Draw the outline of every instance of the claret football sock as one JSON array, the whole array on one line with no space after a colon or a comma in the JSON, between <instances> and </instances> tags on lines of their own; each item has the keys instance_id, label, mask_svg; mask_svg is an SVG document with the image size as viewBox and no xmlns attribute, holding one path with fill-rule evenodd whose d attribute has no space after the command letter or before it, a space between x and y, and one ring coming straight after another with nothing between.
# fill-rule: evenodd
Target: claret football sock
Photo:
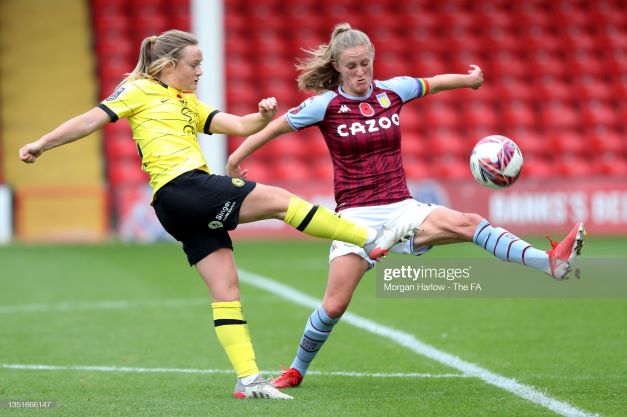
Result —
<instances>
[{"instance_id":1,"label":"claret football sock","mask_svg":"<svg viewBox=\"0 0 627 417\"><path fill-rule=\"evenodd\" d=\"M341 217L324 207L312 204L293 195L290 201L284 222L294 227L307 235L352 243L362 247L367 243L373 241L376 236L376 230L358 225Z\"/></svg>"},{"instance_id":2,"label":"claret football sock","mask_svg":"<svg viewBox=\"0 0 627 417\"><path fill-rule=\"evenodd\" d=\"M507 262L513 262L529 266L542 271L546 271L549 266L549 256L545 251L537 249L527 242L522 240L501 227L494 228L487 220L483 219L478 226L474 234L473 242L488 252L500 259Z\"/></svg>"}]
</instances>

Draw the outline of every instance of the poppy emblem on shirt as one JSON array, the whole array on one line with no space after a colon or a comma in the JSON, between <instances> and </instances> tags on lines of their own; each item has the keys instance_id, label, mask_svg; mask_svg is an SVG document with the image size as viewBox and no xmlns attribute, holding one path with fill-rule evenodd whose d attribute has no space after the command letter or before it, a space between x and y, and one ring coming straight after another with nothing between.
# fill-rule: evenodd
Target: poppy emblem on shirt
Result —
<instances>
[{"instance_id":1,"label":"poppy emblem on shirt","mask_svg":"<svg viewBox=\"0 0 627 417\"><path fill-rule=\"evenodd\" d=\"M367 117L370 117L374 115L374 110L369 103L365 102L361 102L359 106L359 111L360 109L361 114Z\"/></svg>"},{"instance_id":2,"label":"poppy emblem on shirt","mask_svg":"<svg viewBox=\"0 0 627 417\"><path fill-rule=\"evenodd\" d=\"M383 93L376 95L376 97L381 107L386 108L390 107L391 103L386 93L384 91Z\"/></svg>"}]
</instances>

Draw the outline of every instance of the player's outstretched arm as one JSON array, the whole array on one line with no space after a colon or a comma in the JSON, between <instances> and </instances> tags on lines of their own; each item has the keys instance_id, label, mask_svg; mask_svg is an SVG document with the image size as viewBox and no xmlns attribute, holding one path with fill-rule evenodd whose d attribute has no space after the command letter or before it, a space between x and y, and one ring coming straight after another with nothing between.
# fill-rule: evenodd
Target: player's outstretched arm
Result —
<instances>
[{"instance_id":1,"label":"player's outstretched arm","mask_svg":"<svg viewBox=\"0 0 627 417\"><path fill-rule=\"evenodd\" d=\"M443 91L460 88L468 88L477 89L482 85L484 80L481 68L476 65L471 64L467 74L446 74L438 75L425 79L429 85L429 93L434 94Z\"/></svg>"},{"instance_id":2,"label":"player's outstretched arm","mask_svg":"<svg viewBox=\"0 0 627 417\"><path fill-rule=\"evenodd\" d=\"M274 138L286 133L293 132L292 128L289 124L286 117L279 117L273 121L261 131L247 138L229 157L227 161L226 171L227 175L234 177L246 178L247 170L242 170L240 167L241 162L250 155L265 144Z\"/></svg>"},{"instance_id":3,"label":"player's outstretched arm","mask_svg":"<svg viewBox=\"0 0 627 417\"><path fill-rule=\"evenodd\" d=\"M268 125L278 110L277 101L273 96L260 101L258 105L259 112L243 116L239 116L223 112L217 113L213 119L210 128L211 132L236 136L247 136L258 132Z\"/></svg>"},{"instance_id":4,"label":"player's outstretched arm","mask_svg":"<svg viewBox=\"0 0 627 417\"><path fill-rule=\"evenodd\" d=\"M39 156L44 152L48 150L77 140L87 136L111 122L111 117L101 109L96 107L88 111L65 122L52 131L46 134L36 141L25 145L19 150L19 156L22 161L26 163L34 163Z\"/></svg>"}]
</instances>

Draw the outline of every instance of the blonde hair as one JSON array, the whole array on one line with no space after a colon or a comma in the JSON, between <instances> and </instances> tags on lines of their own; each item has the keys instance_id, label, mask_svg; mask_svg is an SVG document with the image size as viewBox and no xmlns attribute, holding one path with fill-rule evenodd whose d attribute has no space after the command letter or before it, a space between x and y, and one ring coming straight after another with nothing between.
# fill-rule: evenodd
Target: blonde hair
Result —
<instances>
[{"instance_id":1,"label":"blonde hair","mask_svg":"<svg viewBox=\"0 0 627 417\"><path fill-rule=\"evenodd\" d=\"M317 49L311 50L304 50L309 56L298 61L296 69L301 72L297 78L298 86L301 90L319 92L336 88L341 84L340 73L333 66L333 62L336 62L342 52L349 48L361 45L366 45L374 56L374 47L368 36L363 32L359 30L351 28L350 24L346 23L342 23L336 25L332 33L329 44L321 44Z\"/></svg>"},{"instance_id":2,"label":"blonde hair","mask_svg":"<svg viewBox=\"0 0 627 417\"><path fill-rule=\"evenodd\" d=\"M125 75L125 77L118 86L139 79L153 79L163 70L165 66L171 63L175 65L180 61L182 54L182 50L187 46L198 44L198 40L193 34L178 30L169 30L157 36L151 36L144 39L141 44L138 61L133 71Z\"/></svg>"}]
</instances>

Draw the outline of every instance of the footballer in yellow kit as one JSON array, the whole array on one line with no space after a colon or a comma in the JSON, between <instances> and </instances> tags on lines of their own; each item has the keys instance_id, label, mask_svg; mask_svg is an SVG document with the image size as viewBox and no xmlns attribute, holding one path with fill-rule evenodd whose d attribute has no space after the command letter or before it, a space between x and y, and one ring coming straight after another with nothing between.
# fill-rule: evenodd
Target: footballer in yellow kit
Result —
<instances>
[{"instance_id":1,"label":"footballer in yellow kit","mask_svg":"<svg viewBox=\"0 0 627 417\"><path fill-rule=\"evenodd\" d=\"M197 169L210 173L196 137L198 132L210 134L209 129L213 117L219 111L198 100L194 94L180 92L159 81L147 79L140 79L125 84L117 88L115 92L98 106L110 116L112 121L124 118L129 120L141 159L143 170L149 174L154 195L162 186L183 173Z\"/></svg>"}]
</instances>

